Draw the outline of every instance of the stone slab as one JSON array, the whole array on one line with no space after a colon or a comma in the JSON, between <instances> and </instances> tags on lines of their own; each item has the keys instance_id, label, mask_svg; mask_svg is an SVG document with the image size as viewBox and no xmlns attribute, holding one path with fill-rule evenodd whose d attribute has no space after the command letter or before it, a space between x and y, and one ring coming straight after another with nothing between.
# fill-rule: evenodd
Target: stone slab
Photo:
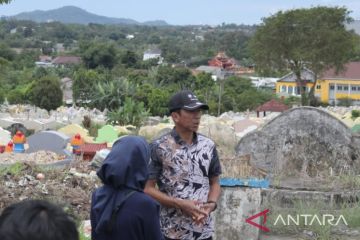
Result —
<instances>
[{"instance_id":1,"label":"stone slab","mask_svg":"<svg viewBox=\"0 0 360 240\"><path fill-rule=\"evenodd\" d=\"M71 154L66 148L70 138L64 134L54 131L42 131L28 137L28 142L29 148L25 151L28 153L36 152L42 150L55 152L55 153L63 155L71 156Z\"/></svg>"},{"instance_id":2,"label":"stone slab","mask_svg":"<svg viewBox=\"0 0 360 240\"><path fill-rule=\"evenodd\" d=\"M261 199L261 192L259 188L236 187L227 187L222 189L222 193L218 203L218 209L213 214L215 221L215 239L240 240L258 240L259 233L259 229L245 222L245 219L261 211L260 207Z\"/></svg>"}]
</instances>

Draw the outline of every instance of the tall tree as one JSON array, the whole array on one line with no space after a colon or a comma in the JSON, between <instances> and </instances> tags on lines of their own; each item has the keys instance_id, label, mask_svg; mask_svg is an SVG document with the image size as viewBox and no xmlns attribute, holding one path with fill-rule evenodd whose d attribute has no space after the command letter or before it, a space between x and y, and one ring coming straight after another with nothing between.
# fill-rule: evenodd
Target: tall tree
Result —
<instances>
[{"instance_id":1,"label":"tall tree","mask_svg":"<svg viewBox=\"0 0 360 240\"><path fill-rule=\"evenodd\" d=\"M215 83L211 76L211 74L203 72L201 73L200 73L196 76L195 87L195 92L196 90L198 94L196 95L203 97L205 102L208 102L210 97L210 94L212 90L215 85Z\"/></svg>"},{"instance_id":2,"label":"tall tree","mask_svg":"<svg viewBox=\"0 0 360 240\"><path fill-rule=\"evenodd\" d=\"M0 4L5 4L3 3L7 4L11 2L11 0L0 0Z\"/></svg>"},{"instance_id":3,"label":"tall tree","mask_svg":"<svg viewBox=\"0 0 360 240\"><path fill-rule=\"evenodd\" d=\"M190 70L186 68L182 67L175 67L175 68L168 66L160 66L157 71L156 78L157 82L162 86L173 85L177 89L190 89L194 86L195 79Z\"/></svg>"},{"instance_id":4,"label":"tall tree","mask_svg":"<svg viewBox=\"0 0 360 240\"><path fill-rule=\"evenodd\" d=\"M62 105L62 100L63 94L61 88L59 79L47 76L45 76L38 81L34 81L30 87L27 93L29 99L31 103L35 105L48 111L53 110L57 108Z\"/></svg>"},{"instance_id":5,"label":"tall tree","mask_svg":"<svg viewBox=\"0 0 360 240\"><path fill-rule=\"evenodd\" d=\"M244 111L248 109L253 110L257 106L258 106L272 98L271 92L262 91L255 88L251 82L251 80L247 78L240 78L235 76L231 76L223 81L224 84L222 102L221 107L221 111L237 111L235 112Z\"/></svg>"},{"instance_id":6,"label":"tall tree","mask_svg":"<svg viewBox=\"0 0 360 240\"><path fill-rule=\"evenodd\" d=\"M0 43L0 57L4 59L9 61L13 61L15 59L16 53L15 51L10 48L10 47L3 43Z\"/></svg>"},{"instance_id":7,"label":"tall tree","mask_svg":"<svg viewBox=\"0 0 360 240\"><path fill-rule=\"evenodd\" d=\"M73 92L73 96L74 102L81 105L81 104L89 102L91 100L94 93L96 84L98 82L104 81L104 76L103 76L96 71L94 70L93 70L80 69L73 73L73 87L72 85Z\"/></svg>"},{"instance_id":8,"label":"tall tree","mask_svg":"<svg viewBox=\"0 0 360 240\"><path fill-rule=\"evenodd\" d=\"M129 51L129 50L125 52L120 58L121 63L125 65L127 68L131 68L136 66L139 60L139 58L134 51Z\"/></svg>"},{"instance_id":9,"label":"tall tree","mask_svg":"<svg viewBox=\"0 0 360 240\"><path fill-rule=\"evenodd\" d=\"M302 104L307 105L307 94L302 86L305 84L301 77L301 69L307 68L313 71L316 77L326 69L334 67L339 71L348 60L354 48L353 34L345 29L345 24L352 20L349 16L349 12L346 8L340 7L314 7L316 8L288 10L284 12L280 11L268 18L264 18L262 23L249 43L249 48L257 67L260 72L268 70L277 71L283 71L289 69L295 73L297 85L300 87L302 98Z\"/></svg>"},{"instance_id":10,"label":"tall tree","mask_svg":"<svg viewBox=\"0 0 360 240\"><path fill-rule=\"evenodd\" d=\"M103 43L94 42L90 43L82 43L81 42L80 47L82 54L82 58L84 62L86 67L92 69L99 67L103 67L108 69L112 69L116 63L116 49L114 45L113 44Z\"/></svg>"}]
</instances>

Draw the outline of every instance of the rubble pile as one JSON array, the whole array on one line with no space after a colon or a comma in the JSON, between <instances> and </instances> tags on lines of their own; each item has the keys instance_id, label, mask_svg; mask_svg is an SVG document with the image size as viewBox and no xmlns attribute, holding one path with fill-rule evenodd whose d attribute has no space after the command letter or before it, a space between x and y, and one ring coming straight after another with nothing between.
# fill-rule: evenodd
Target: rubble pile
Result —
<instances>
[{"instance_id":1,"label":"rubble pile","mask_svg":"<svg viewBox=\"0 0 360 240\"><path fill-rule=\"evenodd\" d=\"M27 162L39 164L44 164L55 163L63 160L67 157L64 155L59 155L51 151L40 151L32 153L26 154L10 152L7 152L0 154L0 166L4 164L12 164L18 162Z\"/></svg>"},{"instance_id":2,"label":"rubble pile","mask_svg":"<svg viewBox=\"0 0 360 240\"><path fill-rule=\"evenodd\" d=\"M76 217L79 221L89 219L91 194L93 189L101 185L100 181L97 177L95 171L89 166L89 162L81 161L76 161L69 166L61 168L43 168L30 162L26 162L5 167L0 168L0 193L0 210L16 202L26 199L45 199L55 203L63 207L68 212Z\"/></svg>"}]
</instances>

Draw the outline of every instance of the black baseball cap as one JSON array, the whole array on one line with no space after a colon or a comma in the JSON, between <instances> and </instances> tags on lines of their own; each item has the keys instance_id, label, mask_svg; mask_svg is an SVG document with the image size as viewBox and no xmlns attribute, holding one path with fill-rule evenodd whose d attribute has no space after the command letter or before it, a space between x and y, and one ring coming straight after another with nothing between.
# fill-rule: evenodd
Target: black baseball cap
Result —
<instances>
[{"instance_id":1,"label":"black baseball cap","mask_svg":"<svg viewBox=\"0 0 360 240\"><path fill-rule=\"evenodd\" d=\"M183 109L191 111L201 108L201 109L208 110L209 108L207 104L200 102L194 93L188 90L184 90L177 93L172 96L169 102L169 112L171 113L176 110Z\"/></svg>"}]
</instances>

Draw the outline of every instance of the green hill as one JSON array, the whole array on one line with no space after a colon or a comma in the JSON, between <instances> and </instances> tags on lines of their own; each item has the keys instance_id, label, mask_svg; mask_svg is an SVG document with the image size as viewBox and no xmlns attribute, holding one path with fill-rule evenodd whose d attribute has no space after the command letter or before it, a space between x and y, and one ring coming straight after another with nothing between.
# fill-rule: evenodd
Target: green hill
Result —
<instances>
[{"instance_id":1,"label":"green hill","mask_svg":"<svg viewBox=\"0 0 360 240\"><path fill-rule=\"evenodd\" d=\"M21 20L29 20L37 22L45 22L56 21L64 23L68 23L87 24L91 23L104 24L112 24L135 25L143 25L160 26L169 25L164 21L160 20L144 22L145 23L138 22L132 19L120 18L115 18L102 16L90 13L80 8L72 6L65 6L60 8L52 10L45 11L37 10L29 12L25 12L9 17Z\"/></svg>"}]
</instances>

